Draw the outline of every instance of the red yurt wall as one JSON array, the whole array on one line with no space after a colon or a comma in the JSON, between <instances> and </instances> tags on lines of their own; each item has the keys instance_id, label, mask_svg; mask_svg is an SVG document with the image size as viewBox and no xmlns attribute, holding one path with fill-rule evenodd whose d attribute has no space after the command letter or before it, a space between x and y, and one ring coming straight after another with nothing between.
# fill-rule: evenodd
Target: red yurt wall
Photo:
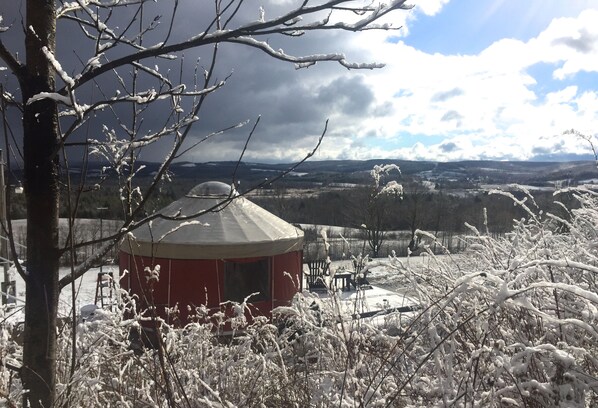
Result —
<instances>
[{"instance_id":1,"label":"red yurt wall","mask_svg":"<svg viewBox=\"0 0 598 408\"><path fill-rule=\"evenodd\" d=\"M287 306L290 302L295 294L302 290L302 251L297 251L279 255L272 257L273 285L273 308L280 306Z\"/></svg>"},{"instance_id":2,"label":"red yurt wall","mask_svg":"<svg viewBox=\"0 0 598 408\"><path fill-rule=\"evenodd\" d=\"M301 290L302 274L302 255L300 250L268 257L220 260L188 260L144 257L131 255L125 252L120 252L120 270L130 272L120 281L123 288L138 296L140 309L144 309L149 305L154 305L159 315L168 322L184 324L189 320L188 307L204 305L213 313L223 310L229 314L231 309L220 305L228 300L242 301L248 293L260 291L261 295L249 299L251 314L270 316L272 309L278 306L289 305L294 295ZM159 279L148 280L149 273L145 269L154 270L156 265L160 265ZM178 315L170 315L166 313L166 308L172 308L178 304Z\"/></svg>"}]
</instances>

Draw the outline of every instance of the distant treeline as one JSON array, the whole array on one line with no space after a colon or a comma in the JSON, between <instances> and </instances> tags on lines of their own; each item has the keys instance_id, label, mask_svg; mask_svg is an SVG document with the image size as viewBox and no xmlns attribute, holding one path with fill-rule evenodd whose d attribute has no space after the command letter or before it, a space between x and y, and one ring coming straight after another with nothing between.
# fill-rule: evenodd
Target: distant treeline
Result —
<instances>
[{"instance_id":1,"label":"distant treeline","mask_svg":"<svg viewBox=\"0 0 598 408\"><path fill-rule=\"evenodd\" d=\"M418 182L405 183L405 193L401 196L376 196L371 187L363 186L332 189L327 187L313 188L309 190L289 189L278 185L248 197L254 202L289 222L299 224L330 225L363 230L363 237L353 234L352 239L369 241L371 245L380 245L380 256L391 250L400 245L400 252L406 252L406 247L416 245L414 234L418 229L444 236L449 245L453 242L452 237L467 233L466 223L484 231L488 228L488 232L495 235L512 231L513 221L526 216L526 212L509 197L466 189L430 189ZM88 191L82 194L76 204L76 218L115 220L124 220L124 209L121 203L118 187L111 183L105 183L100 189ZM535 191L533 201L522 192L511 193L518 200L524 200L525 204L532 207L536 204L543 210L552 212L565 219L569 218L561 207L553 203L558 199L571 208L575 208L576 204L570 194L560 194L556 199L551 191ZM165 184L147 208L149 213L162 208L186 194L194 183L193 179ZM24 194L11 194L9 206L12 219L22 219L26 217ZM401 239L391 245L388 241L393 239L388 234L377 236L378 231L406 231ZM67 204L63 203L61 217L66 217ZM89 253L80 253L83 258ZM99 231L99 227L93 227L94 231Z\"/></svg>"},{"instance_id":2,"label":"distant treeline","mask_svg":"<svg viewBox=\"0 0 598 408\"><path fill-rule=\"evenodd\" d=\"M511 231L514 219L520 219L526 215L525 211L510 198L499 195L471 191L461 193L425 190L420 186L408 187L402 197L383 197L372 202L370 188L360 187L337 191L327 191L306 196L287 194L283 189L276 194L252 197L253 201L289 222L322 225L331 225L354 228L367 227L390 231L402 230L413 231L417 229L433 232L448 231L461 234L466 231L465 222L480 229L484 228L486 212L489 233L500 234ZM551 211L566 217L561 208L554 204L553 192L541 191L534 194L535 203L545 211ZM562 194L559 199L573 205L573 198ZM513 192L516 199L523 200L526 195L520 192ZM533 206L530 200L526 200L526 205Z\"/></svg>"}]
</instances>

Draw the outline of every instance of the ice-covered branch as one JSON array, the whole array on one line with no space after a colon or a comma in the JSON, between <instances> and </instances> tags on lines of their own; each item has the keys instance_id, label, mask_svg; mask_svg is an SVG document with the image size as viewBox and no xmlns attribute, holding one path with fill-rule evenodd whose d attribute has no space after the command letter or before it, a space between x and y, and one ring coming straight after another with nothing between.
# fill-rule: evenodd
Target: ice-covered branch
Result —
<instances>
[{"instance_id":1,"label":"ice-covered branch","mask_svg":"<svg viewBox=\"0 0 598 408\"><path fill-rule=\"evenodd\" d=\"M70 90L74 87L75 83L74 79L69 76L63 69L59 61L55 57L52 51L50 51L46 46L42 46L42 51L47 59L50 63L56 72L67 86Z\"/></svg>"},{"instance_id":2,"label":"ice-covered branch","mask_svg":"<svg viewBox=\"0 0 598 408\"><path fill-rule=\"evenodd\" d=\"M105 9L117 7L125 7L135 5L140 5L148 0L77 0L70 2L63 2L57 10L57 15L60 17L65 14L69 12L79 11L84 9L85 7L92 6Z\"/></svg>"},{"instance_id":3,"label":"ice-covered branch","mask_svg":"<svg viewBox=\"0 0 598 408\"><path fill-rule=\"evenodd\" d=\"M549 266L563 268L572 268L590 272L598 276L598 267L591 265L586 264L579 262L566 259L536 259L525 264L519 265L520 268L528 268L534 266Z\"/></svg>"},{"instance_id":4,"label":"ice-covered branch","mask_svg":"<svg viewBox=\"0 0 598 408\"><path fill-rule=\"evenodd\" d=\"M100 2L91 2L78 0L77 3L65 4L59 11L59 17L67 19L76 22L86 37L96 42L96 55L101 54L118 45L123 44L137 50L144 50L152 48L158 48L162 46L162 42L149 48L141 45L140 39L149 31L153 30L159 22L158 20L152 20L149 25L136 34L133 38L127 38L125 35L129 30L138 17L141 11L141 7L138 7L134 15L129 21L128 25L123 28L119 35L109 27L106 22L101 20L99 14L93 11L88 5L92 5L98 8L110 9L117 6L134 5L141 6L145 0L125 2L115 2L118 4L108 4ZM89 19L81 17L82 12L87 15ZM169 58L169 56L161 55L160 58ZM96 69L98 66L96 65L90 68ZM98 34L92 34L93 29Z\"/></svg>"},{"instance_id":5,"label":"ice-covered branch","mask_svg":"<svg viewBox=\"0 0 598 408\"><path fill-rule=\"evenodd\" d=\"M209 224L201 222L198 220L189 220L191 221L182 222L170 230L166 232L161 236L158 238L156 242L158 243L162 241L168 236L187 226L191 226L196 225L202 226L209 227Z\"/></svg>"},{"instance_id":6,"label":"ice-covered branch","mask_svg":"<svg viewBox=\"0 0 598 408\"><path fill-rule=\"evenodd\" d=\"M149 48L140 48L135 52L115 59L82 74L76 81L76 88L104 73L122 66L148 58L169 55L192 48L221 43L234 43L247 45L257 48L278 59L294 63L299 68L304 68L320 61L334 61L349 69L370 69L384 67L379 63L358 63L348 62L341 53L323 54L315 54L307 56L292 56L280 51L276 51L264 41L257 40L256 37L276 34L285 35L307 31L324 30L342 30L359 31L367 29L388 29L393 28L385 24L375 25L376 20L394 10L411 8L405 4L405 0L395 0L388 4L380 4L377 8L364 7L365 14L363 19L351 24L341 22L330 25L326 19L302 25L297 24L303 16L312 15L322 12L330 12L336 7L349 2L348 0L331 0L315 6L308 7L306 2L282 16L264 21L257 21L241 26L236 29L217 29L210 32L206 31L197 34L184 41L173 44L162 44Z\"/></svg>"},{"instance_id":7,"label":"ice-covered branch","mask_svg":"<svg viewBox=\"0 0 598 408\"><path fill-rule=\"evenodd\" d=\"M249 37L240 37L238 38L231 39L227 42L242 44L259 49L271 56L277 59L288 62L294 63L297 69L308 67L322 61L334 61L349 69L369 69L382 68L386 64L376 63L352 63L347 61L344 55L339 53L321 54L317 54L299 57L290 55L281 50L275 51L266 41L259 41Z\"/></svg>"},{"instance_id":8,"label":"ice-covered branch","mask_svg":"<svg viewBox=\"0 0 598 408\"><path fill-rule=\"evenodd\" d=\"M396 170L400 174L401 172L399 166L395 164L388 164L384 165L375 165L370 172L370 174L374 182L376 188L380 187L380 182L383 175L388 175L392 170Z\"/></svg>"},{"instance_id":9,"label":"ice-covered branch","mask_svg":"<svg viewBox=\"0 0 598 408\"><path fill-rule=\"evenodd\" d=\"M190 125L199 119L195 116L190 115L170 126L167 126L156 132L144 136L134 140L124 139L117 139L115 131L104 127L104 132L107 137L105 142L98 140L90 140L90 144L95 146L90 154L100 155L112 163L115 170L120 174L120 166L128 160L129 152L148 146L159 141L165 136L174 134L179 130Z\"/></svg>"}]
</instances>

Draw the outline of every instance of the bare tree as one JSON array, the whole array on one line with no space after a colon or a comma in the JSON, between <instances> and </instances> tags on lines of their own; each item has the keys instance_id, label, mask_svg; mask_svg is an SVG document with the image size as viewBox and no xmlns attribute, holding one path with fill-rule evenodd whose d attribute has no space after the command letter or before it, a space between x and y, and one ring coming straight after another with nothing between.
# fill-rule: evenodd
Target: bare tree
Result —
<instances>
[{"instance_id":1,"label":"bare tree","mask_svg":"<svg viewBox=\"0 0 598 408\"><path fill-rule=\"evenodd\" d=\"M296 55L273 49L268 42L275 37L300 37L316 31L357 31L390 28L375 22L396 9L406 9L405 0L394 0L388 3L327 0L314 4L307 1L295 4L276 17L266 18L262 9L258 21L244 21L239 14L247 5L241 0L202 2L200 8L206 22L199 21L191 35L182 40L170 35L177 23L178 0L167 3L171 8L163 31L156 30L160 19L155 8L164 7L164 3L141 0L79 0L72 2L49 0L23 0L25 21L3 28L0 37L0 57L7 69L2 97L8 119L22 116L21 124L11 123L5 135L9 150L18 157L21 143L10 143L9 133L19 140L22 131L22 157L27 208L27 271L19 270L26 282L26 315L22 378L28 405L49 407L56 403L55 376L57 309L59 292L106 254L124 235L156 216L145 214L147 201L159 190L160 183L167 178L170 163L205 140L239 125L235 124L214 130L198 142L185 144L191 128L199 120L206 98L224 86L227 78L217 78L217 62L221 44L236 44L255 49L279 60L304 68L323 61L336 62L347 69L374 69L383 65L351 63L340 53ZM104 237L102 250L81 264L72 266L70 275L59 280L58 268L60 255L97 242L74 242L73 227L81 195L102 185L95 180L90 186L85 175L86 165L92 154L103 156L107 163L106 177L119 180L124 221L118 233ZM141 151L159 143L168 153L151 182L142 190L134 179L142 167L138 162ZM192 84L182 84L183 73L188 70L182 61L182 52L191 49L205 50L203 66L195 66ZM58 246L59 197L63 190L71 228L64 247ZM77 27L77 39L87 41L84 47L76 46L77 41L56 42L58 27ZM164 113L162 127L151 130L143 127L143 114ZM82 175L76 179L69 176L70 156L83 157ZM67 55L76 55L80 63L68 73L58 60ZM154 67L157 60L179 68L167 73ZM360 17L355 22L339 21L349 11ZM22 61L19 51L24 49L26 58ZM10 222L2 228L10 233ZM20 6L9 2L16 9Z\"/></svg>"},{"instance_id":2,"label":"bare tree","mask_svg":"<svg viewBox=\"0 0 598 408\"><path fill-rule=\"evenodd\" d=\"M387 233L388 222L394 209L392 208L393 200L402 198L403 190L402 186L393 180L382 185L382 180L388 175L390 171L395 170L400 173L399 166L392 164L387 165L377 165L372 169L371 174L373 181L372 186L364 188L361 193L362 197L358 202L359 207L363 214L361 218L363 222L361 225L365 232L365 237L374 257L378 257L383 244L386 239Z\"/></svg>"},{"instance_id":3,"label":"bare tree","mask_svg":"<svg viewBox=\"0 0 598 408\"><path fill-rule=\"evenodd\" d=\"M389 204L385 197L379 197L377 190L370 190L366 200L365 215L365 221L362 225L365 231L367 243L372 252L372 257L378 257L383 244L386 239L386 229L389 216Z\"/></svg>"},{"instance_id":4,"label":"bare tree","mask_svg":"<svg viewBox=\"0 0 598 408\"><path fill-rule=\"evenodd\" d=\"M416 231L421 227L426 210L423 202L425 197L423 185L417 181L413 181L406 189L405 197L406 211L405 217L409 226L410 236L410 240L408 247L410 251L416 251L419 247L419 237L416 236Z\"/></svg>"}]
</instances>

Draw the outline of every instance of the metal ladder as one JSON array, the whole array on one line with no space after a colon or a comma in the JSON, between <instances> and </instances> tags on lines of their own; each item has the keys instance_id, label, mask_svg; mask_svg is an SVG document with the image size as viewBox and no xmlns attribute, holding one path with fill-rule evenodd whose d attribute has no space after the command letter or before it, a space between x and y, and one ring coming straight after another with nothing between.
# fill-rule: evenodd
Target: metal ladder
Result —
<instances>
[{"instance_id":1,"label":"metal ladder","mask_svg":"<svg viewBox=\"0 0 598 408\"><path fill-rule=\"evenodd\" d=\"M98 272L95 295L95 303L97 307L99 302L102 309L108 309L112 312L112 307L114 303L114 298L115 284L112 272Z\"/></svg>"}]
</instances>

